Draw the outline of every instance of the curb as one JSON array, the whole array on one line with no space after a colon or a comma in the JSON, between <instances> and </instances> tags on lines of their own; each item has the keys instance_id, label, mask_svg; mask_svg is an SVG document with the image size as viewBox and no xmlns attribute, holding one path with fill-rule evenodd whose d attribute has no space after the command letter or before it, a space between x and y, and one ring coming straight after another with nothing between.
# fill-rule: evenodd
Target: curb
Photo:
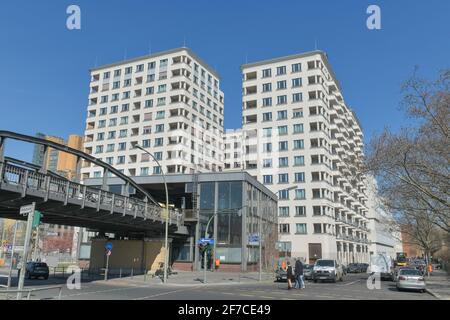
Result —
<instances>
[{"instance_id":1,"label":"curb","mask_svg":"<svg viewBox=\"0 0 450 320\"><path fill-rule=\"evenodd\" d=\"M426 292L436 298L440 300L444 300L443 297L429 289L426 289Z\"/></svg>"}]
</instances>

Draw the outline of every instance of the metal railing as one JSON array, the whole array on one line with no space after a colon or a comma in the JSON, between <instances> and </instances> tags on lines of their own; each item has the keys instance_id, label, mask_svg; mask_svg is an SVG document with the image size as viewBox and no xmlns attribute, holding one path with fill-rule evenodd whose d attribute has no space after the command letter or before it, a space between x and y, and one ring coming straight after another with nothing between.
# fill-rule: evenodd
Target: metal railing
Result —
<instances>
[{"instance_id":1,"label":"metal railing","mask_svg":"<svg viewBox=\"0 0 450 320\"><path fill-rule=\"evenodd\" d=\"M29 189L38 190L57 198L61 198L61 201L66 203L70 200L80 200L86 205L95 206L100 210L100 206L107 207L111 212L126 213L145 219L164 221L164 208L159 207L139 199L127 197L110 192L69 181L64 178L38 172L32 169L28 169L5 162L1 167L0 177L2 182L15 185L21 185L24 193ZM183 221L181 214L173 210L169 210L170 213L169 218L171 224L181 225Z\"/></svg>"},{"instance_id":2,"label":"metal railing","mask_svg":"<svg viewBox=\"0 0 450 320\"><path fill-rule=\"evenodd\" d=\"M6 300L8 300L8 299L11 294L26 294L26 300L30 300L32 293L38 292L41 291L45 291L49 290L58 289L58 295L56 299L61 300L63 285L60 285L56 286L52 286L40 288L32 288L20 290L4 290L0 291L0 296L4 295ZM18 295L16 297L17 301L18 299Z\"/></svg>"}]
</instances>

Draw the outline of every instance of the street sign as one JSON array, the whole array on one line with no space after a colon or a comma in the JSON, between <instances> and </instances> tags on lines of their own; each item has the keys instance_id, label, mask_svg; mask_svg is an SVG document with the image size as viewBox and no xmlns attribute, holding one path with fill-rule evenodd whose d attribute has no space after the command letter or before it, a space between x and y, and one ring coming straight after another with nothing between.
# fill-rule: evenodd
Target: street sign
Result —
<instances>
[{"instance_id":1,"label":"street sign","mask_svg":"<svg viewBox=\"0 0 450 320\"><path fill-rule=\"evenodd\" d=\"M258 234L252 234L248 236L248 244L251 245L259 245L259 243L260 239Z\"/></svg>"},{"instance_id":2,"label":"street sign","mask_svg":"<svg viewBox=\"0 0 450 320\"><path fill-rule=\"evenodd\" d=\"M20 215L26 216L34 211L34 204L30 204L30 205L21 206L20 209Z\"/></svg>"},{"instance_id":3,"label":"street sign","mask_svg":"<svg viewBox=\"0 0 450 320\"><path fill-rule=\"evenodd\" d=\"M39 226L42 215L43 214L39 211L35 211L33 218L33 222L32 227L35 228Z\"/></svg>"},{"instance_id":4,"label":"street sign","mask_svg":"<svg viewBox=\"0 0 450 320\"><path fill-rule=\"evenodd\" d=\"M107 242L105 245L105 249L108 251L112 251L113 245L111 242Z\"/></svg>"},{"instance_id":5,"label":"street sign","mask_svg":"<svg viewBox=\"0 0 450 320\"><path fill-rule=\"evenodd\" d=\"M214 239L210 238L202 238L199 240L199 244L209 244L213 245L214 243Z\"/></svg>"}]
</instances>

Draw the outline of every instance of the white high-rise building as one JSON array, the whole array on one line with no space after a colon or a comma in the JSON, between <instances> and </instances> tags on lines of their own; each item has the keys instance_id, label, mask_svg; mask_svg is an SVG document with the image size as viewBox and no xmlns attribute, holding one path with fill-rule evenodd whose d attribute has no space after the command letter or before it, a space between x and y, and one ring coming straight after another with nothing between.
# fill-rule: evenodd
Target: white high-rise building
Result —
<instances>
[{"instance_id":1,"label":"white high-rise building","mask_svg":"<svg viewBox=\"0 0 450 320\"><path fill-rule=\"evenodd\" d=\"M279 219L280 251L293 257L301 257L310 263L319 258L333 258L344 263L368 261L368 214L366 190L363 177L356 175L355 165L363 156L363 134L357 118L344 101L339 84L324 52L314 51L243 65L241 69L243 74L243 121L244 169L256 177L279 196Z\"/></svg>"},{"instance_id":2,"label":"white high-rise building","mask_svg":"<svg viewBox=\"0 0 450 320\"><path fill-rule=\"evenodd\" d=\"M224 141L224 170L242 170L243 166L244 143L243 138L243 134L242 129L226 129L223 139Z\"/></svg>"},{"instance_id":3,"label":"white high-rise building","mask_svg":"<svg viewBox=\"0 0 450 320\"><path fill-rule=\"evenodd\" d=\"M110 164L130 176L142 176L161 173L161 169L147 154L134 148L137 144L147 149L157 158L166 173L185 173L223 170L223 147L224 95L220 88L220 76L188 48L180 48L94 68L90 71L91 77L85 134L85 151ZM98 168L86 162L81 170L83 179L101 177L104 173Z\"/></svg>"}]
</instances>

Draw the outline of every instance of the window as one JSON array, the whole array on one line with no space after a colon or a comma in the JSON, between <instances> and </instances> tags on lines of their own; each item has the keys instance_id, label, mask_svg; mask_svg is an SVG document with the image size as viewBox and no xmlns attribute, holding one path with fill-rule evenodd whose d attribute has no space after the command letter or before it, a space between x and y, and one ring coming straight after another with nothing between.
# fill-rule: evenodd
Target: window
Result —
<instances>
[{"instance_id":1,"label":"window","mask_svg":"<svg viewBox=\"0 0 450 320\"><path fill-rule=\"evenodd\" d=\"M272 105L272 98L268 97L270 98L263 98L263 107L273 106Z\"/></svg>"},{"instance_id":2,"label":"window","mask_svg":"<svg viewBox=\"0 0 450 320\"><path fill-rule=\"evenodd\" d=\"M279 224L279 233L286 234L290 233L289 224Z\"/></svg>"},{"instance_id":3,"label":"window","mask_svg":"<svg viewBox=\"0 0 450 320\"><path fill-rule=\"evenodd\" d=\"M288 129L287 125L283 126L278 126L278 135L287 135L288 133Z\"/></svg>"},{"instance_id":4,"label":"window","mask_svg":"<svg viewBox=\"0 0 450 320\"><path fill-rule=\"evenodd\" d=\"M272 150L272 143L264 143L263 146L263 152L271 152Z\"/></svg>"},{"instance_id":5,"label":"window","mask_svg":"<svg viewBox=\"0 0 450 320\"><path fill-rule=\"evenodd\" d=\"M102 128L106 127L106 120L100 120L98 124L98 128Z\"/></svg>"},{"instance_id":6,"label":"window","mask_svg":"<svg viewBox=\"0 0 450 320\"><path fill-rule=\"evenodd\" d=\"M149 173L149 168L147 167L143 167L145 168L141 168L140 171L140 176L147 176Z\"/></svg>"},{"instance_id":7,"label":"window","mask_svg":"<svg viewBox=\"0 0 450 320\"><path fill-rule=\"evenodd\" d=\"M294 78L296 79L292 79L292 87L294 88L301 87L302 85L302 79L300 78Z\"/></svg>"},{"instance_id":8,"label":"window","mask_svg":"<svg viewBox=\"0 0 450 320\"><path fill-rule=\"evenodd\" d=\"M158 88L158 93L162 93L166 92L166 86L167 88L166 84L162 84L164 85L159 85Z\"/></svg>"},{"instance_id":9,"label":"window","mask_svg":"<svg viewBox=\"0 0 450 320\"><path fill-rule=\"evenodd\" d=\"M142 147L145 148L150 148L151 144L151 140L149 139L144 139L146 140L142 140Z\"/></svg>"},{"instance_id":10,"label":"window","mask_svg":"<svg viewBox=\"0 0 450 320\"><path fill-rule=\"evenodd\" d=\"M125 68L125 74L131 74L132 72L132 67L129 67Z\"/></svg>"},{"instance_id":11,"label":"window","mask_svg":"<svg viewBox=\"0 0 450 320\"><path fill-rule=\"evenodd\" d=\"M120 125L124 125L128 124L128 118L126 115L125 117L121 117L120 120Z\"/></svg>"},{"instance_id":12,"label":"window","mask_svg":"<svg viewBox=\"0 0 450 320\"><path fill-rule=\"evenodd\" d=\"M153 174L161 174L161 167L157 166L155 167L153 167Z\"/></svg>"},{"instance_id":13,"label":"window","mask_svg":"<svg viewBox=\"0 0 450 320\"><path fill-rule=\"evenodd\" d=\"M267 84L263 84L263 90L261 91L266 92L270 92L272 90L271 83L265 83Z\"/></svg>"},{"instance_id":14,"label":"window","mask_svg":"<svg viewBox=\"0 0 450 320\"><path fill-rule=\"evenodd\" d=\"M143 133L144 135L151 134L151 126L145 126L143 129Z\"/></svg>"},{"instance_id":15,"label":"window","mask_svg":"<svg viewBox=\"0 0 450 320\"><path fill-rule=\"evenodd\" d=\"M280 141L279 144L279 151L284 151L288 150L288 142L286 141Z\"/></svg>"},{"instance_id":16,"label":"window","mask_svg":"<svg viewBox=\"0 0 450 320\"><path fill-rule=\"evenodd\" d=\"M281 190L278 192L279 200L288 200L289 198L289 190L283 189L285 190Z\"/></svg>"},{"instance_id":17,"label":"window","mask_svg":"<svg viewBox=\"0 0 450 320\"><path fill-rule=\"evenodd\" d=\"M121 112L125 112L129 111L129 104L123 104L121 110Z\"/></svg>"},{"instance_id":18,"label":"window","mask_svg":"<svg viewBox=\"0 0 450 320\"><path fill-rule=\"evenodd\" d=\"M300 223L296 224L296 234L307 234L307 225L304 223Z\"/></svg>"},{"instance_id":19,"label":"window","mask_svg":"<svg viewBox=\"0 0 450 320\"><path fill-rule=\"evenodd\" d=\"M113 152L115 148L115 145L113 144L108 144L107 147L106 152Z\"/></svg>"},{"instance_id":20,"label":"window","mask_svg":"<svg viewBox=\"0 0 450 320\"><path fill-rule=\"evenodd\" d=\"M150 95L154 93L154 87L147 87L146 90L146 95Z\"/></svg>"},{"instance_id":21,"label":"window","mask_svg":"<svg viewBox=\"0 0 450 320\"><path fill-rule=\"evenodd\" d=\"M152 99L150 100L146 100L145 103L145 108L149 108L153 107L153 101Z\"/></svg>"},{"instance_id":22,"label":"window","mask_svg":"<svg viewBox=\"0 0 450 320\"><path fill-rule=\"evenodd\" d=\"M155 74L151 74L147 75L147 83L149 83L155 81Z\"/></svg>"},{"instance_id":23,"label":"window","mask_svg":"<svg viewBox=\"0 0 450 320\"><path fill-rule=\"evenodd\" d=\"M266 184L272 184L273 182L273 176L271 175L263 175L263 183Z\"/></svg>"},{"instance_id":24,"label":"window","mask_svg":"<svg viewBox=\"0 0 450 320\"><path fill-rule=\"evenodd\" d=\"M282 67L277 67L277 75L282 75L286 74L286 66L280 66Z\"/></svg>"},{"instance_id":25,"label":"window","mask_svg":"<svg viewBox=\"0 0 450 320\"><path fill-rule=\"evenodd\" d=\"M287 88L287 84L286 80L282 80L284 81L278 81L277 84L277 90L282 90Z\"/></svg>"},{"instance_id":26,"label":"window","mask_svg":"<svg viewBox=\"0 0 450 320\"><path fill-rule=\"evenodd\" d=\"M288 165L288 157L280 157L279 160L279 167L287 167Z\"/></svg>"},{"instance_id":27,"label":"window","mask_svg":"<svg viewBox=\"0 0 450 320\"><path fill-rule=\"evenodd\" d=\"M105 72L103 75L103 79L105 79L105 80L110 78L110 72Z\"/></svg>"},{"instance_id":28,"label":"window","mask_svg":"<svg viewBox=\"0 0 450 320\"><path fill-rule=\"evenodd\" d=\"M127 137L127 129L122 129L124 130L120 130L119 133L119 138L123 138Z\"/></svg>"},{"instance_id":29,"label":"window","mask_svg":"<svg viewBox=\"0 0 450 320\"><path fill-rule=\"evenodd\" d=\"M293 140L294 146L293 145L294 149L304 149L304 140L302 139L298 140L294 140L294 142Z\"/></svg>"},{"instance_id":30,"label":"window","mask_svg":"<svg viewBox=\"0 0 450 320\"><path fill-rule=\"evenodd\" d=\"M125 156L119 156L118 155L116 164L124 164L125 162Z\"/></svg>"},{"instance_id":31,"label":"window","mask_svg":"<svg viewBox=\"0 0 450 320\"><path fill-rule=\"evenodd\" d=\"M281 95L283 96L278 96L277 99L277 104L279 105L286 104L287 102L287 96L285 95Z\"/></svg>"},{"instance_id":32,"label":"window","mask_svg":"<svg viewBox=\"0 0 450 320\"><path fill-rule=\"evenodd\" d=\"M131 79L128 79L124 80L124 87L128 87L131 86Z\"/></svg>"},{"instance_id":33,"label":"window","mask_svg":"<svg viewBox=\"0 0 450 320\"><path fill-rule=\"evenodd\" d=\"M117 81L113 82L113 89L117 89L120 88L120 81Z\"/></svg>"},{"instance_id":34,"label":"window","mask_svg":"<svg viewBox=\"0 0 450 320\"><path fill-rule=\"evenodd\" d=\"M306 216L306 207L304 206L296 206L295 209L295 216Z\"/></svg>"},{"instance_id":35,"label":"window","mask_svg":"<svg viewBox=\"0 0 450 320\"><path fill-rule=\"evenodd\" d=\"M297 72L301 72L301 63L295 63L297 64L292 64L292 72L295 73Z\"/></svg>"},{"instance_id":36,"label":"window","mask_svg":"<svg viewBox=\"0 0 450 320\"><path fill-rule=\"evenodd\" d=\"M101 171L95 171L93 174L94 178L100 178L102 176Z\"/></svg>"},{"instance_id":37,"label":"window","mask_svg":"<svg viewBox=\"0 0 450 320\"><path fill-rule=\"evenodd\" d=\"M156 138L155 141L154 146L157 147L162 146L163 144L163 138Z\"/></svg>"},{"instance_id":38,"label":"window","mask_svg":"<svg viewBox=\"0 0 450 320\"><path fill-rule=\"evenodd\" d=\"M165 132L164 131L164 124L159 124L155 126L155 133Z\"/></svg>"},{"instance_id":39,"label":"window","mask_svg":"<svg viewBox=\"0 0 450 320\"><path fill-rule=\"evenodd\" d=\"M105 107L101 108L100 107L99 114L100 116L108 114L107 113L107 108Z\"/></svg>"},{"instance_id":40,"label":"window","mask_svg":"<svg viewBox=\"0 0 450 320\"><path fill-rule=\"evenodd\" d=\"M154 156L156 159L157 160L159 161L162 160L162 154L163 156L162 152L156 152L155 151Z\"/></svg>"},{"instance_id":41,"label":"window","mask_svg":"<svg viewBox=\"0 0 450 320\"><path fill-rule=\"evenodd\" d=\"M97 136L97 141L101 141L104 140L104 133L102 132L103 133L98 133Z\"/></svg>"},{"instance_id":42,"label":"window","mask_svg":"<svg viewBox=\"0 0 450 320\"><path fill-rule=\"evenodd\" d=\"M263 166L264 168L268 168L272 167L272 159L263 159Z\"/></svg>"},{"instance_id":43,"label":"window","mask_svg":"<svg viewBox=\"0 0 450 320\"><path fill-rule=\"evenodd\" d=\"M261 76L264 78L271 77L271 69L264 69L262 72L263 75Z\"/></svg>"},{"instance_id":44,"label":"window","mask_svg":"<svg viewBox=\"0 0 450 320\"><path fill-rule=\"evenodd\" d=\"M284 207L279 207L279 216L282 217L289 217L289 207L282 206Z\"/></svg>"},{"instance_id":45,"label":"window","mask_svg":"<svg viewBox=\"0 0 450 320\"><path fill-rule=\"evenodd\" d=\"M149 70L157 68L156 67L156 62L151 62L149 63L148 64L148 68Z\"/></svg>"},{"instance_id":46,"label":"window","mask_svg":"<svg viewBox=\"0 0 450 320\"><path fill-rule=\"evenodd\" d=\"M110 165L114 165L113 164L114 157L106 157L105 162Z\"/></svg>"},{"instance_id":47,"label":"window","mask_svg":"<svg viewBox=\"0 0 450 320\"><path fill-rule=\"evenodd\" d=\"M109 131L108 134L108 139L115 139L116 135L116 131Z\"/></svg>"},{"instance_id":48,"label":"window","mask_svg":"<svg viewBox=\"0 0 450 320\"><path fill-rule=\"evenodd\" d=\"M130 97L130 92L128 91L126 92L124 92L122 96L122 99L129 99Z\"/></svg>"},{"instance_id":49,"label":"window","mask_svg":"<svg viewBox=\"0 0 450 320\"><path fill-rule=\"evenodd\" d=\"M158 98L157 103L158 107L159 106L165 105L166 99L165 97L161 97L163 98Z\"/></svg>"},{"instance_id":50,"label":"window","mask_svg":"<svg viewBox=\"0 0 450 320\"><path fill-rule=\"evenodd\" d=\"M167 67L168 63L168 59L162 59L164 60L160 60L160 68L164 68Z\"/></svg>"},{"instance_id":51,"label":"window","mask_svg":"<svg viewBox=\"0 0 450 320\"><path fill-rule=\"evenodd\" d=\"M302 102L302 93L296 93L292 95L292 102L296 103L297 102Z\"/></svg>"},{"instance_id":52,"label":"window","mask_svg":"<svg viewBox=\"0 0 450 320\"><path fill-rule=\"evenodd\" d=\"M144 69L144 64L139 64L141 65L137 65L136 68L136 72L142 72Z\"/></svg>"},{"instance_id":53,"label":"window","mask_svg":"<svg viewBox=\"0 0 450 320\"><path fill-rule=\"evenodd\" d=\"M278 120L282 120L287 119L287 110L281 110L283 111L278 111L277 116L278 116Z\"/></svg>"},{"instance_id":54,"label":"window","mask_svg":"<svg viewBox=\"0 0 450 320\"><path fill-rule=\"evenodd\" d=\"M155 120L162 119L164 119L165 115L165 111L158 111L156 114Z\"/></svg>"},{"instance_id":55,"label":"window","mask_svg":"<svg viewBox=\"0 0 450 320\"><path fill-rule=\"evenodd\" d=\"M263 137L271 137L272 135L272 128L263 128Z\"/></svg>"},{"instance_id":56,"label":"window","mask_svg":"<svg viewBox=\"0 0 450 320\"><path fill-rule=\"evenodd\" d=\"M270 112L266 113L263 113L263 121L271 121L272 119L272 113Z\"/></svg>"},{"instance_id":57,"label":"window","mask_svg":"<svg viewBox=\"0 0 450 320\"><path fill-rule=\"evenodd\" d=\"M117 124L117 118L112 118L114 119L110 119L109 124L110 127L116 126Z\"/></svg>"},{"instance_id":58,"label":"window","mask_svg":"<svg viewBox=\"0 0 450 320\"><path fill-rule=\"evenodd\" d=\"M305 173L303 172L296 172L295 175L295 182L305 182Z\"/></svg>"},{"instance_id":59,"label":"window","mask_svg":"<svg viewBox=\"0 0 450 320\"><path fill-rule=\"evenodd\" d=\"M278 177L278 182L279 184L284 183L288 183L289 181L289 175L286 173L282 173L284 174L279 174Z\"/></svg>"},{"instance_id":60,"label":"window","mask_svg":"<svg viewBox=\"0 0 450 320\"><path fill-rule=\"evenodd\" d=\"M124 142L122 142L118 144L118 151L122 151L126 150L126 143Z\"/></svg>"},{"instance_id":61,"label":"window","mask_svg":"<svg viewBox=\"0 0 450 320\"><path fill-rule=\"evenodd\" d=\"M114 71L114 77L119 77L121 75L121 71L122 70L118 69Z\"/></svg>"},{"instance_id":62,"label":"window","mask_svg":"<svg viewBox=\"0 0 450 320\"><path fill-rule=\"evenodd\" d=\"M103 152L103 146L101 145L97 146L96 145L95 153L98 154Z\"/></svg>"},{"instance_id":63,"label":"window","mask_svg":"<svg viewBox=\"0 0 450 320\"><path fill-rule=\"evenodd\" d=\"M296 189L295 192L295 199L298 200L302 200L306 199L306 196L305 189Z\"/></svg>"},{"instance_id":64,"label":"window","mask_svg":"<svg viewBox=\"0 0 450 320\"><path fill-rule=\"evenodd\" d=\"M322 225L320 224L313 224L314 229L314 233L318 233L318 234L322 233Z\"/></svg>"},{"instance_id":65,"label":"window","mask_svg":"<svg viewBox=\"0 0 450 320\"><path fill-rule=\"evenodd\" d=\"M293 112L293 118L299 118L303 117L303 109L299 108L300 109L294 109Z\"/></svg>"},{"instance_id":66,"label":"window","mask_svg":"<svg viewBox=\"0 0 450 320\"><path fill-rule=\"evenodd\" d=\"M293 127L293 132L296 133L302 133L304 132L303 125L304 124L294 124Z\"/></svg>"}]
</instances>

